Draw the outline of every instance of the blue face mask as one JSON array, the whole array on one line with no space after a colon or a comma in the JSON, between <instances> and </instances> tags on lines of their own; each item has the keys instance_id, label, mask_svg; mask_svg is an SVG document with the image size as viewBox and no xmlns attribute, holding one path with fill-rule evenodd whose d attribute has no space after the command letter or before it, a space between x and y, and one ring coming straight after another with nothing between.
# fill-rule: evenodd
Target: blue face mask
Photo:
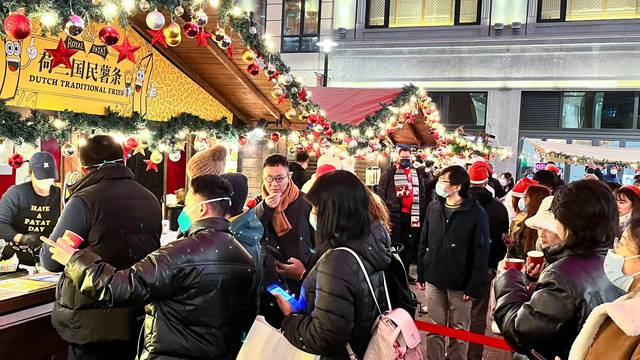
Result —
<instances>
[{"instance_id":1,"label":"blue face mask","mask_svg":"<svg viewBox=\"0 0 640 360\"><path fill-rule=\"evenodd\" d=\"M607 277L612 284L626 292L628 292L636 276L640 275L640 273L629 275L624 274L623 269L625 259L626 260L640 257L640 255L625 258L621 255L615 253L611 250L609 250L605 258L604 265L604 270Z\"/></svg>"},{"instance_id":2,"label":"blue face mask","mask_svg":"<svg viewBox=\"0 0 640 360\"><path fill-rule=\"evenodd\" d=\"M188 209L184 207L177 220L179 229L182 233L186 234L192 225L192 221L189 215L188 216L188 211L192 209L201 204L225 200L231 202L231 199L227 197L212 199L200 202L188 208Z\"/></svg>"},{"instance_id":3,"label":"blue face mask","mask_svg":"<svg viewBox=\"0 0 640 360\"><path fill-rule=\"evenodd\" d=\"M446 198L451 195L451 194L445 191L445 187L443 183L437 181L435 189L437 195L441 197Z\"/></svg>"},{"instance_id":4,"label":"blue face mask","mask_svg":"<svg viewBox=\"0 0 640 360\"><path fill-rule=\"evenodd\" d=\"M411 165L411 160L409 159L401 159L399 163L400 167L400 168L405 169L409 168Z\"/></svg>"},{"instance_id":5,"label":"blue face mask","mask_svg":"<svg viewBox=\"0 0 640 360\"><path fill-rule=\"evenodd\" d=\"M521 212L525 212L525 214L528 210L528 207L524 199L525 198L520 198L520 200L518 202L518 206Z\"/></svg>"}]
</instances>

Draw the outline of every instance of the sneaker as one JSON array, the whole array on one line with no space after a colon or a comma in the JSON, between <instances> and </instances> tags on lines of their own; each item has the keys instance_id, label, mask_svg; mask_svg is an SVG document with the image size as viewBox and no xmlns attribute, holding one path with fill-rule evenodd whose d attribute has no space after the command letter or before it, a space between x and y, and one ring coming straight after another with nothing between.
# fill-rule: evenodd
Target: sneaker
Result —
<instances>
[{"instance_id":1,"label":"sneaker","mask_svg":"<svg viewBox=\"0 0 640 360\"><path fill-rule=\"evenodd\" d=\"M497 324L494 319L491 325L491 330L494 334L499 335L501 335L501 332Z\"/></svg>"}]
</instances>

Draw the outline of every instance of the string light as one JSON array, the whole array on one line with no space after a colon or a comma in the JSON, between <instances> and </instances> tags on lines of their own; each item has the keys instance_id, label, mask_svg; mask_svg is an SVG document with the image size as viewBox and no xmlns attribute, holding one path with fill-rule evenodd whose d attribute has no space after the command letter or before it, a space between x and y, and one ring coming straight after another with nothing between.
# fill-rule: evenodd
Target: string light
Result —
<instances>
[{"instance_id":1,"label":"string light","mask_svg":"<svg viewBox=\"0 0 640 360\"><path fill-rule=\"evenodd\" d=\"M217 8L219 5L219 0L209 0L209 5L214 8Z\"/></svg>"},{"instance_id":2,"label":"string light","mask_svg":"<svg viewBox=\"0 0 640 360\"><path fill-rule=\"evenodd\" d=\"M112 2L105 2L102 8L102 13L106 20L109 21L116 17L118 14L119 10L117 5Z\"/></svg>"},{"instance_id":3,"label":"string light","mask_svg":"<svg viewBox=\"0 0 640 360\"><path fill-rule=\"evenodd\" d=\"M59 22L59 18L57 14L57 13L50 11L46 11L40 15L40 23L43 27L48 28L53 28Z\"/></svg>"},{"instance_id":4,"label":"string light","mask_svg":"<svg viewBox=\"0 0 640 360\"><path fill-rule=\"evenodd\" d=\"M134 10L136 6L135 0L122 0L121 4L123 9L126 13L131 14Z\"/></svg>"}]
</instances>

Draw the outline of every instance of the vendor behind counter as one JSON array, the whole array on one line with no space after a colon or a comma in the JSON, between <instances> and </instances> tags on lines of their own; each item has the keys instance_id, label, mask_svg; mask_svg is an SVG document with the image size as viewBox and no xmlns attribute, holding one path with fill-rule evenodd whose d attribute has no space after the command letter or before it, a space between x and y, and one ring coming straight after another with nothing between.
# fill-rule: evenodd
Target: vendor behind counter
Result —
<instances>
[{"instance_id":1,"label":"vendor behind counter","mask_svg":"<svg viewBox=\"0 0 640 360\"><path fill-rule=\"evenodd\" d=\"M61 196L60 189L52 184L59 178L55 158L49 152L37 152L29 159L29 172L31 181L13 186L7 190L0 200L0 239L5 239L6 245L0 251L0 260L5 260L17 255L21 264L32 266L36 264L38 251L41 245L40 236L49 236L53 230L60 215L60 202Z\"/></svg>"}]
</instances>

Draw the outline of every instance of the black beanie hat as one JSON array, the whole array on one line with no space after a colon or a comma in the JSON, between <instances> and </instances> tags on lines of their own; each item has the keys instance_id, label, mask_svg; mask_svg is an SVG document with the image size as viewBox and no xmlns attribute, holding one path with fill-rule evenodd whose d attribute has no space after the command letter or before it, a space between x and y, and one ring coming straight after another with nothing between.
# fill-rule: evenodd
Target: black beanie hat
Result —
<instances>
[{"instance_id":1,"label":"black beanie hat","mask_svg":"<svg viewBox=\"0 0 640 360\"><path fill-rule=\"evenodd\" d=\"M241 214L247 198L248 194L248 181L247 177L242 174L238 173L225 173L220 176L231 184L233 189L233 193L231 197L231 206L229 212L229 216L233 217Z\"/></svg>"}]
</instances>

